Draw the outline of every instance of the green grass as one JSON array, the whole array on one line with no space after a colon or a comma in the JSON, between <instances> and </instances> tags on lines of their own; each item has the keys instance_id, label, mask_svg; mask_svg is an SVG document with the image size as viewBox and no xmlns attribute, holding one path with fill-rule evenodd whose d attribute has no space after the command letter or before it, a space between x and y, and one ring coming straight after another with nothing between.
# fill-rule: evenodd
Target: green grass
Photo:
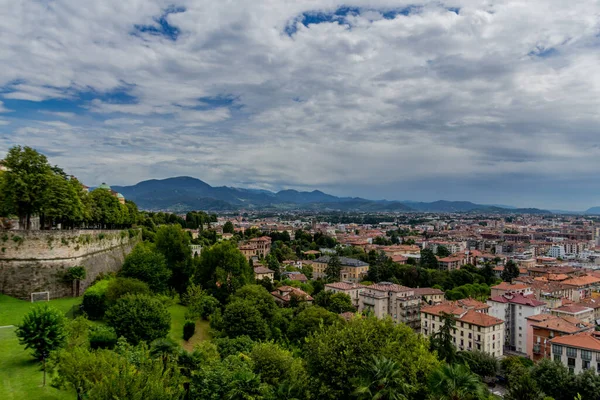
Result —
<instances>
[{"instance_id":1,"label":"green grass","mask_svg":"<svg viewBox=\"0 0 600 400\"><path fill-rule=\"evenodd\" d=\"M68 391L57 390L48 384L43 388L42 383L43 374L40 369L40 364L33 359L29 350L25 350L19 343L14 328L0 328L0 397L4 400L27 400L31 399L50 400L75 399L75 393ZM34 306L41 303L32 303L0 295L0 326L15 325L19 324L26 313ZM66 298L49 301L51 305L66 313L70 311L72 307L81 301L76 298Z\"/></svg>"},{"instance_id":2,"label":"green grass","mask_svg":"<svg viewBox=\"0 0 600 400\"><path fill-rule=\"evenodd\" d=\"M73 391L65 391L52 388L49 384L50 379L45 387L41 386L43 375L40 368L40 364L33 359L29 351L24 350L23 346L19 344L18 339L15 334L15 327L0 328L0 400L60 400L77 398ZM196 333L187 343L183 339L183 325L185 321L186 306L174 305L169 308L172 319L169 337L181 345L187 350L191 350L199 342L210 338L208 321L197 321L196 326ZM18 325L26 313L34 306L42 303L33 303L17 299L0 294L0 326ZM49 301L50 305L70 315L73 308L81 302L80 298L63 298Z\"/></svg>"},{"instance_id":3,"label":"green grass","mask_svg":"<svg viewBox=\"0 0 600 400\"><path fill-rule=\"evenodd\" d=\"M210 339L209 326L208 321L196 321L196 329L195 333L189 341L187 342L183 340L183 327L185 320L186 307L181 305L174 305L168 308L171 315L171 327L169 337L173 340L178 343L184 348L189 351L193 350L194 346L201 341Z\"/></svg>"}]
</instances>

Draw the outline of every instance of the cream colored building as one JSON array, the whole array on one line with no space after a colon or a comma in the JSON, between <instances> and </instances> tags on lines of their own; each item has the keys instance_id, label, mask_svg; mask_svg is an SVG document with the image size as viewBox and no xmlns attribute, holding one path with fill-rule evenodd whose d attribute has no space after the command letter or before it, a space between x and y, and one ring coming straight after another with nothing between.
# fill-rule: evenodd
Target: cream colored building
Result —
<instances>
[{"instance_id":1,"label":"cream colored building","mask_svg":"<svg viewBox=\"0 0 600 400\"><path fill-rule=\"evenodd\" d=\"M341 264L340 281L347 281L357 283L363 280L368 272L369 264L359 260L345 257L339 257L340 262ZM312 267L313 265L313 278L316 279L326 277L325 271L331 257L329 256L323 256L313 261Z\"/></svg>"},{"instance_id":2,"label":"cream colored building","mask_svg":"<svg viewBox=\"0 0 600 400\"><path fill-rule=\"evenodd\" d=\"M354 306L358 308L359 306L360 294L367 286L359 284L347 282L336 282L325 285L325 290L331 291L335 293L343 293L348 295L351 299Z\"/></svg>"},{"instance_id":3,"label":"cream colored building","mask_svg":"<svg viewBox=\"0 0 600 400\"><path fill-rule=\"evenodd\" d=\"M486 314L485 304L481 303L484 307L477 307L472 300L470 304L455 302L447 302L432 306L424 307L421 310L421 333L427 337L431 336L438 332L444 324L443 314L449 314L454 316L456 323L452 331L453 342L458 350L477 350L482 351L495 357L501 357L503 354L504 332L504 321Z\"/></svg>"},{"instance_id":4,"label":"cream colored building","mask_svg":"<svg viewBox=\"0 0 600 400\"><path fill-rule=\"evenodd\" d=\"M420 326L419 310L421 302L421 297L415 296L414 289L407 287L387 282L380 282L380 283L368 286L364 286L359 293L359 311L369 311L379 318L389 316L397 323L404 323L417 331Z\"/></svg>"}]
</instances>

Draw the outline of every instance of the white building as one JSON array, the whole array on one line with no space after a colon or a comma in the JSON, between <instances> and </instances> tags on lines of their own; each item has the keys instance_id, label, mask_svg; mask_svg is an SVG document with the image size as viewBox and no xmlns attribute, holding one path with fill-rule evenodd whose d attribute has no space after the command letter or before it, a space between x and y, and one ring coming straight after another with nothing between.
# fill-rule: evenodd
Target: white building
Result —
<instances>
[{"instance_id":1,"label":"white building","mask_svg":"<svg viewBox=\"0 0 600 400\"><path fill-rule=\"evenodd\" d=\"M565 250L563 245L553 245L548 252L548 256L555 258L563 258L565 255Z\"/></svg>"},{"instance_id":2,"label":"white building","mask_svg":"<svg viewBox=\"0 0 600 400\"><path fill-rule=\"evenodd\" d=\"M600 340L589 332L582 332L571 335L558 337L551 340L552 348L553 360L561 363L567 367L570 371L577 374L587 369L593 369L596 373L600 373Z\"/></svg>"},{"instance_id":3,"label":"white building","mask_svg":"<svg viewBox=\"0 0 600 400\"><path fill-rule=\"evenodd\" d=\"M525 354L527 353L527 317L540 314L544 312L546 307L546 303L538 300L532 295L524 295L520 293L507 293L491 298L487 302L490 307L490 315L505 321L505 332L504 336L505 340L505 345L508 349Z\"/></svg>"}]
</instances>

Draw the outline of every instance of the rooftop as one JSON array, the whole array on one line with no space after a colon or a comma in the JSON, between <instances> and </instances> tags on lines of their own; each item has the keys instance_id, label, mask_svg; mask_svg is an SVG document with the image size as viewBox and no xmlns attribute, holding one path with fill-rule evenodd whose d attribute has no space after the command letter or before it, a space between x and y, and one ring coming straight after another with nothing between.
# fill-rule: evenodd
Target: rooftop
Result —
<instances>
[{"instance_id":1,"label":"rooftop","mask_svg":"<svg viewBox=\"0 0 600 400\"><path fill-rule=\"evenodd\" d=\"M343 257L339 257L340 262L342 266L359 267L367 267L370 265L362 261L351 258ZM315 260L315 262L324 263L328 263L332 257L328 256L322 256Z\"/></svg>"},{"instance_id":2,"label":"rooftop","mask_svg":"<svg viewBox=\"0 0 600 400\"><path fill-rule=\"evenodd\" d=\"M600 351L600 340L594 337L591 333L585 332L580 332L572 335L557 337L550 341L552 344L569 346L570 347L575 347L595 351Z\"/></svg>"},{"instance_id":3,"label":"rooftop","mask_svg":"<svg viewBox=\"0 0 600 400\"><path fill-rule=\"evenodd\" d=\"M499 303L510 303L517 304L525 306L534 307L542 306L546 304L545 302L537 300L533 295L526 296L520 293L506 293L502 295L494 297L487 301L491 301Z\"/></svg>"}]
</instances>

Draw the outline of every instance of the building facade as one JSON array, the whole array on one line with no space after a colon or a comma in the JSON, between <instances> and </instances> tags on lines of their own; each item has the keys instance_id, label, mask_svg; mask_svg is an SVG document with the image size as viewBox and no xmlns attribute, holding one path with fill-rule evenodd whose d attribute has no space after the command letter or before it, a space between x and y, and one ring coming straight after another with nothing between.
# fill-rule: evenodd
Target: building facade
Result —
<instances>
[{"instance_id":1,"label":"building facade","mask_svg":"<svg viewBox=\"0 0 600 400\"><path fill-rule=\"evenodd\" d=\"M363 280L368 272L369 264L359 260L345 257L339 257L341 268L339 280L357 283ZM325 272L331 257L329 256L323 256L313 261L312 267L313 265L313 278L324 278L327 276Z\"/></svg>"},{"instance_id":2,"label":"building facade","mask_svg":"<svg viewBox=\"0 0 600 400\"><path fill-rule=\"evenodd\" d=\"M367 311L379 318L389 316L397 323L403 323L418 331L420 327L420 319L419 310L421 302L420 298L414 295L414 289L407 287L387 282L380 282L380 283L368 286L364 286L359 293L359 311Z\"/></svg>"}]
</instances>

